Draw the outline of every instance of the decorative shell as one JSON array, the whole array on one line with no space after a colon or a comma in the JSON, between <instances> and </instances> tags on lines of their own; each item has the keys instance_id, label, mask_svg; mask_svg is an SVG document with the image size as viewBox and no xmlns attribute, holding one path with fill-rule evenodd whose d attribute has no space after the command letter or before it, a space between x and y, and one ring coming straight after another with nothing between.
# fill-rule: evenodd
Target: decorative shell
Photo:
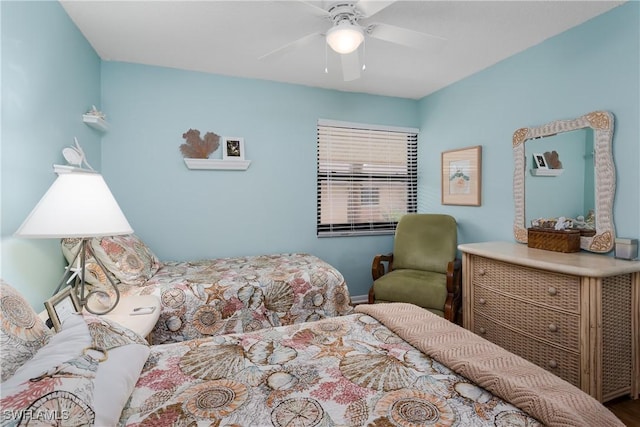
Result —
<instances>
[{"instance_id":1,"label":"decorative shell","mask_svg":"<svg viewBox=\"0 0 640 427\"><path fill-rule=\"evenodd\" d=\"M321 405L315 399L309 398L292 398L283 401L272 411L271 416L272 424L277 427L294 426L305 427L318 426L324 415L324 411Z\"/></svg>"},{"instance_id":2,"label":"decorative shell","mask_svg":"<svg viewBox=\"0 0 640 427\"><path fill-rule=\"evenodd\" d=\"M463 382L459 382L454 386L455 390L462 396L476 402L481 403L486 403L493 398L493 395L487 391L473 384Z\"/></svg>"},{"instance_id":3,"label":"decorative shell","mask_svg":"<svg viewBox=\"0 0 640 427\"><path fill-rule=\"evenodd\" d=\"M258 341L249 348L247 352L247 356L251 362L257 365L280 365L289 362L297 357L297 351L293 348L270 341Z\"/></svg>"},{"instance_id":4,"label":"decorative shell","mask_svg":"<svg viewBox=\"0 0 640 427\"><path fill-rule=\"evenodd\" d=\"M209 305L201 305L196 311L193 316L193 323L195 328L201 333L207 335L214 335L223 328L224 324L221 313L214 307Z\"/></svg>"},{"instance_id":5,"label":"decorative shell","mask_svg":"<svg viewBox=\"0 0 640 427\"><path fill-rule=\"evenodd\" d=\"M450 397L452 393L448 386L449 383L445 381L440 381L437 379L430 375L423 375L418 378L415 383L414 387L425 392L429 394L437 395L445 397Z\"/></svg>"},{"instance_id":6,"label":"decorative shell","mask_svg":"<svg viewBox=\"0 0 640 427\"><path fill-rule=\"evenodd\" d=\"M173 332L179 331L182 326L182 320L177 316L171 316L166 322L167 329Z\"/></svg>"},{"instance_id":7,"label":"decorative shell","mask_svg":"<svg viewBox=\"0 0 640 427\"><path fill-rule=\"evenodd\" d=\"M377 328L373 333L374 337L384 344L398 344L404 341L394 333L389 330L390 329L384 328Z\"/></svg>"},{"instance_id":8,"label":"decorative shell","mask_svg":"<svg viewBox=\"0 0 640 427\"><path fill-rule=\"evenodd\" d=\"M287 283L283 281L273 281L267 288L265 294L265 305L267 309L277 313L284 313L290 310L294 302L294 292L291 286Z\"/></svg>"},{"instance_id":9,"label":"decorative shell","mask_svg":"<svg viewBox=\"0 0 640 427\"><path fill-rule=\"evenodd\" d=\"M273 373L268 377L266 382L269 387L274 390L286 390L291 388L295 386L299 382L298 378L291 374L287 372L282 372L278 371Z\"/></svg>"},{"instance_id":10,"label":"decorative shell","mask_svg":"<svg viewBox=\"0 0 640 427\"><path fill-rule=\"evenodd\" d=\"M259 307L262 302L263 294L261 289L251 285L246 285L239 289L237 293L238 299L244 303L246 307L254 310Z\"/></svg>"},{"instance_id":11,"label":"decorative shell","mask_svg":"<svg viewBox=\"0 0 640 427\"><path fill-rule=\"evenodd\" d=\"M164 406L164 405L173 395L175 388L171 388L156 392L150 396L142 403L138 409L139 412L144 413L149 412L153 410L158 407Z\"/></svg>"},{"instance_id":12,"label":"decorative shell","mask_svg":"<svg viewBox=\"0 0 640 427\"><path fill-rule=\"evenodd\" d=\"M264 381L266 373L262 371L259 367L252 365L241 371L237 374L236 379L251 386L256 387L260 385Z\"/></svg>"},{"instance_id":13,"label":"decorative shell","mask_svg":"<svg viewBox=\"0 0 640 427\"><path fill-rule=\"evenodd\" d=\"M369 416L369 409L365 399L359 399L355 401L350 403L349 403L345 412L345 416L344 418L348 421L348 425L355 426L362 426L367 420Z\"/></svg>"},{"instance_id":14,"label":"decorative shell","mask_svg":"<svg viewBox=\"0 0 640 427\"><path fill-rule=\"evenodd\" d=\"M179 362L179 366L184 373L193 377L203 379L218 379L228 377L232 377L241 370L245 368L245 362L244 351L241 346L234 344L228 344L217 346L208 346L204 345L189 351L182 356Z\"/></svg>"},{"instance_id":15,"label":"decorative shell","mask_svg":"<svg viewBox=\"0 0 640 427\"><path fill-rule=\"evenodd\" d=\"M191 387L184 392L184 406L187 411L199 418L219 419L228 415L240 407L247 399L249 395L248 389L244 384L230 380L222 379L198 384Z\"/></svg>"},{"instance_id":16,"label":"decorative shell","mask_svg":"<svg viewBox=\"0 0 640 427\"><path fill-rule=\"evenodd\" d=\"M454 425L456 418L456 414L447 402L435 396L417 390L409 389L404 389L386 393L377 403L375 409L376 415L385 416L391 420L393 425L405 427L416 427L429 425L446 426Z\"/></svg>"},{"instance_id":17,"label":"decorative shell","mask_svg":"<svg viewBox=\"0 0 640 427\"><path fill-rule=\"evenodd\" d=\"M411 370L398 360L390 356L379 354L358 354L354 355L347 355L340 362L339 368L343 376L359 386L375 390L382 390L386 391L395 390L405 387L409 387L415 381L415 377Z\"/></svg>"},{"instance_id":18,"label":"decorative shell","mask_svg":"<svg viewBox=\"0 0 640 427\"><path fill-rule=\"evenodd\" d=\"M341 322L333 320L334 321L323 322L316 322L311 324L311 331L318 335L322 337L340 337L344 336L349 332L350 328L345 322Z\"/></svg>"}]
</instances>

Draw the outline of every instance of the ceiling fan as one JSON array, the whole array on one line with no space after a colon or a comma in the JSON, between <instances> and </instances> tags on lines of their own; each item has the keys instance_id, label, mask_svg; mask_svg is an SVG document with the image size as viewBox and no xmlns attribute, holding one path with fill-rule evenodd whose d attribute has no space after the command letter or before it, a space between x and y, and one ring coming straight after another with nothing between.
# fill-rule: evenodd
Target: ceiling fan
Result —
<instances>
[{"instance_id":1,"label":"ceiling fan","mask_svg":"<svg viewBox=\"0 0 640 427\"><path fill-rule=\"evenodd\" d=\"M422 50L441 46L446 42L446 38L379 22L370 22L371 18L379 12L397 1L366 0L352 1L339 1L330 5L327 10L302 0L285 3L289 5L302 5L312 14L328 21L332 24L326 31L321 31L309 34L285 45L260 57L260 60L276 57L294 49L304 47L319 38L323 37L330 48L340 54L342 66L343 77L345 81L351 81L359 78L364 67L360 60L358 49L367 37L383 40L389 42Z\"/></svg>"}]
</instances>

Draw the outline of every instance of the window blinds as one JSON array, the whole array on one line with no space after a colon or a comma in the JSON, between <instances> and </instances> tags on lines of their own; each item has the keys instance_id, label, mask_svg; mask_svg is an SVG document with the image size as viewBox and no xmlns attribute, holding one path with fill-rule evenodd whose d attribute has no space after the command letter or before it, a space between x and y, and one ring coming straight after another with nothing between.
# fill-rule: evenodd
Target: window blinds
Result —
<instances>
[{"instance_id":1,"label":"window blinds","mask_svg":"<svg viewBox=\"0 0 640 427\"><path fill-rule=\"evenodd\" d=\"M416 212L417 198L417 129L396 128L319 120L317 131L317 236L338 236L368 234L385 234L394 231L399 218L406 213Z\"/></svg>"}]
</instances>

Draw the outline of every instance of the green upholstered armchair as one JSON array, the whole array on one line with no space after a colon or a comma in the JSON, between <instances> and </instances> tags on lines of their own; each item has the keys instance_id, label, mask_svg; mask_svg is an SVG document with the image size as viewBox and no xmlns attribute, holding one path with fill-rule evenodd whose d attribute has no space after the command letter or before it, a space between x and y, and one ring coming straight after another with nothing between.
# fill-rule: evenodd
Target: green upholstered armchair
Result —
<instances>
[{"instance_id":1,"label":"green upholstered armchair","mask_svg":"<svg viewBox=\"0 0 640 427\"><path fill-rule=\"evenodd\" d=\"M395 235L393 253L375 256L372 265L372 274L374 282L369 292L369 303L388 302L406 302L420 306L455 323L461 300L461 260L457 258L457 223L452 216L441 214L406 214L398 222ZM385 273L385 262L387 266Z\"/></svg>"}]
</instances>

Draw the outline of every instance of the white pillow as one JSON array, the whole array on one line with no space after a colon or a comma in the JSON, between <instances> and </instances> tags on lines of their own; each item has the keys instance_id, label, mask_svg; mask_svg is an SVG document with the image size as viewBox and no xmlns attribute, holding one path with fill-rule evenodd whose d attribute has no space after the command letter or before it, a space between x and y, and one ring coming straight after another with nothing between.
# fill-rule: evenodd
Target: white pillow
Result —
<instances>
[{"instance_id":1,"label":"white pillow","mask_svg":"<svg viewBox=\"0 0 640 427\"><path fill-rule=\"evenodd\" d=\"M149 347L141 344L129 344L108 350L108 359L98 365L98 369L94 380L93 403L92 407L95 414L95 426L113 426L117 425L121 413L132 392L143 366L149 356ZM75 315L66 319L62 326L62 330L51 338L48 344L41 348L31 359L18 369L10 379L2 384L1 394L3 399L8 396L13 396L22 392L26 393L30 378L35 378L65 362L79 356L85 348L90 345L91 339L87 325L81 315ZM32 395L27 397L33 401L41 396Z\"/></svg>"}]
</instances>

